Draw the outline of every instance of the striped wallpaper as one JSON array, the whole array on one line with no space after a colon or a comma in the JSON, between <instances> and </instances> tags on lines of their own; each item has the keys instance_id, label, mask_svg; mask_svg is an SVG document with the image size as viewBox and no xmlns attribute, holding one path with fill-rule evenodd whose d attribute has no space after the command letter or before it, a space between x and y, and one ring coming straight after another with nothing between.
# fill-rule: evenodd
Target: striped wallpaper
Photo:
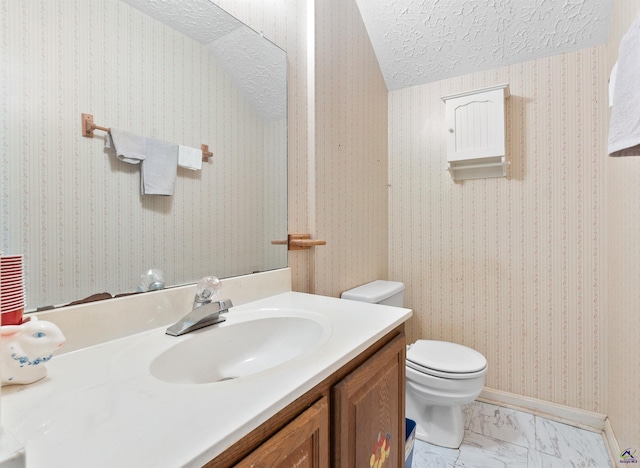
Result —
<instances>
[{"instance_id":1,"label":"striped wallpaper","mask_svg":"<svg viewBox=\"0 0 640 468\"><path fill-rule=\"evenodd\" d=\"M640 426L636 416L640 411L640 343L635 332L640 326L638 283L640 277L638 233L640 162L637 158L613 159L605 155L609 120L607 84L620 39L639 10L640 1L616 2L610 44L397 91L389 93L390 278L406 282L406 304L416 312L408 327L409 339L426 338L448 340L468 345L484 353L489 362L488 387L609 415L621 446L640 447ZM440 96L508 82L512 96L506 101L507 152L511 165L509 177L454 183L446 171L445 108Z\"/></svg>"},{"instance_id":2,"label":"striped wallpaper","mask_svg":"<svg viewBox=\"0 0 640 468\"><path fill-rule=\"evenodd\" d=\"M0 4L0 31L4 64L0 102L2 165L0 196L2 251L25 254L27 308L63 303L103 291L114 293L135 291L141 273L152 266L164 270L168 284L186 283L209 273L227 277L286 265L286 248L270 245L270 240L286 236L286 167L269 156L286 150L286 121L263 123L226 76L205 47L115 0L69 1L33 1L3 0ZM215 155L200 173L179 168L173 197L139 196L139 167L122 163L104 151L104 133L97 131L94 140L80 136L80 113L93 113L96 123L199 148L201 143L207 143Z\"/></svg>"},{"instance_id":3,"label":"striped wallpaper","mask_svg":"<svg viewBox=\"0 0 640 468\"><path fill-rule=\"evenodd\" d=\"M607 351L603 356L608 373L603 376L608 380L609 396L605 413L609 416L621 449L640 450L640 422L637 416L640 412L640 340L638 336L640 325L640 245L638 241L640 230L640 157L623 158L605 158L603 162L603 176L607 187L606 212L600 220L608 238L607 246L607 268L601 275L607 277L607 306L605 315L608 319ZM615 1L608 48L607 70L611 68L618 57L618 47L620 40L640 11L640 0Z\"/></svg>"},{"instance_id":4,"label":"striped wallpaper","mask_svg":"<svg viewBox=\"0 0 640 468\"><path fill-rule=\"evenodd\" d=\"M329 0L316 3L315 106L316 112L315 199L311 209L315 210L318 237L327 240L327 245L315 249L315 260L313 264L315 293L338 296L344 291L372 280L387 277L388 221L387 171L387 91L363 22L355 1Z\"/></svg>"},{"instance_id":5,"label":"striped wallpaper","mask_svg":"<svg viewBox=\"0 0 640 468\"><path fill-rule=\"evenodd\" d=\"M600 176L606 135L598 126L607 119L606 96L606 59L603 48L593 48L390 93L391 276L407 284L407 305L415 309L416 317L409 326L410 336L447 340L469 345L486 355L489 363L488 387L591 410L602 410L606 379L601 351L605 343L603 307L603 260L600 254L605 244L601 229L606 191ZM481 179L454 183L446 170L445 109L441 96L507 82L512 96L506 100L507 155L511 163L509 178Z\"/></svg>"},{"instance_id":6,"label":"striped wallpaper","mask_svg":"<svg viewBox=\"0 0 640 468\"><path fill-rule=\"evenodd\" d=\"M311 233L315 239L316 233L311 230L310 219L310 191L308 151L309 138L308 117L308 106L307 39L307 14L310 14L307 0L275 0L268 2L260 0L215 0L215 3L257 31L262 33L268 38L287 52L288 68L288 187L288 225L290 233ZM292 286L295 291L309 292L312 288L311 259L314 252L301 250L289 252L288 263L292 270Z\"/></svg>"}]
</instances>

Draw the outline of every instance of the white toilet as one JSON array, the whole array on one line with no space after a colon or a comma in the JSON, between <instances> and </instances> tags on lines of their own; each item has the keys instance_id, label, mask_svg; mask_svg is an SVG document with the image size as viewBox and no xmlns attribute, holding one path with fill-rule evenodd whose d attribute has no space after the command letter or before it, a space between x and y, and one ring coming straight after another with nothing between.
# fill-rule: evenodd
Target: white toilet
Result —
<instances>
[{"instance_id":1,"label":"white toilet","mask_svg":"<svg viewBox=\"0 0 640 468\"><path fill-rule=\"evenodd\" d=\"M416 422L416 438L432 444L450 448L459 448L464 435L465 418L462 406L475 400L483 389L487 365L485 357L480 353L468 347L448 342L428 340L419 340L407 347L406 374L406 416ZM345 299L403 307L404 284L400 282L377 280L342 293L341 297Z\"/></svg>"}]
</instances>

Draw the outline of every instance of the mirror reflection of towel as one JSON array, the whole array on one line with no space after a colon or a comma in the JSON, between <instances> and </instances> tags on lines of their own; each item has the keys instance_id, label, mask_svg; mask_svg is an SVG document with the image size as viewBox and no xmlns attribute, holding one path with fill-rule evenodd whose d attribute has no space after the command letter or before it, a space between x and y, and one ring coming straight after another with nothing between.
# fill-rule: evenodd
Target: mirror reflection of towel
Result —
<instances>
[{"instance_id":1,"label":"mirror reflection of towel","mask_svg":"<svg viewBox=\"0 0 640 468\"><path fill-rule=\"evenodd\" d=\"M178 151L178 166L186 168L192 170L201 170L202 166L202 150L186 146L180 145Z\"/></svg>"},{"instance_id":2,"label":"mirror reflection of towel","mask_svg":"<svg viewBox=\"0 0 640 468\"><path fill-rule=\"evenodd\" d=\"M640 156L640 87L637 82L640 78L640 13L620 43L614 89L608 143L608 152L610 156Z\"/></svg>"},{"instance_id":3,"label":"mirror reflection of towel","mask_svg":"<svg viewBox=\"0 0 640 468\"><path fill-rule=\"evenodd\" d=\"M144 195L173 195L177 173L178 157L178 145L164 141L152 138L145 138L146 156L142 163L141 172L141 193Z\"/></svg>"},{"instance_id":4,"label":"mirror reflection of towel","mask_svg":"<svg viewBox=\"0 0 640 468\"><path fill-rule=\"evenodd\" d=\"M105 147L113 149L117 158L130 164L138 164L145 159L145 137L132 134L128 132L112 128L107 135L105 143Z\"/></svg>"}]
</instances>

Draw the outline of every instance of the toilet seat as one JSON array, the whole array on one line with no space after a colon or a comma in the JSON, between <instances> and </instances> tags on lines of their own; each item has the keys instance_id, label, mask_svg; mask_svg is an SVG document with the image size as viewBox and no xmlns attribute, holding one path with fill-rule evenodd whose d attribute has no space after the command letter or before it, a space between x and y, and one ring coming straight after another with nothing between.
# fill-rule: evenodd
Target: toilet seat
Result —
<instances>
[{"instance_id":1,"label":"toilet seat","mask_svg":"<svg viewBox=\"0 0 640 468\"><path fill-rule=\"evenodd\" d=\"M487 369L487 362L485 357L480 353L468 347L454 343L432 340L419 340L407 349L406 363L407 366L419 372L447 379L471 379L483 375Z\"/></svg>"},{"instance_id":2,"label":"toilet seat","mask_svg":"<svg viewBox=\"0 0 640 468\"><path fill-rule=\"evenodd\" d=\"M430 375L435 377L439 377L444 379L457 380L463 380L474 379L485 374L486 372L486 368L480 371L473 373L456 373L436 370L421 366L415 364L409 361L406 362L407 367L416 371L423 374Z\"/></svg>"}]
</instances>

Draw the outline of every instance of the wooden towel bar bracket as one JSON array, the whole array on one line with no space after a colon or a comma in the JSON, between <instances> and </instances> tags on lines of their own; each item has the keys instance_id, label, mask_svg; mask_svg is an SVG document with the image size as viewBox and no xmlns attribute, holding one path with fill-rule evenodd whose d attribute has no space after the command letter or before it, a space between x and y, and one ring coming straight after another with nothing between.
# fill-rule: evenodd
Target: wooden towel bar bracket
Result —
<instances>
[{"instance_id":1,"label":"wooden towel bar bracket","mask_svg":"<svg viewBox=\"0 0 640 468\"><path fill-rule=\"evenodd\" d=\"M92 114L83 113L81 114L82 130L82 136L89 138L94 138L94 130L100 130L106 132L110 132L110 128L96 125L94 122ZM202 153L202 161L207 162L209 158L213 156L213 153L209 150L208 145L202 143L201 147Z\"/></svg>"},{"instance_id":2,"label":"wooden towel bar bracket","mask_svg":"<svg viewBox=\"0 0 640 468\"><path fill-rule=\"evenodd\" d=\"M109 132L110 128L106 127L98 126L94 123L93 119L93 115L84 113L82 113L82 136L90 138L94 138L94 130L99 130Z\"/></svg>"},{"instance_id":3,"label":"wooden towel bar bracket","mask_svg":"<svg viewBox=\"0 0 640 468\"><path fill-rule=\"evenodd\" d=\"M287 240L272 240L270 244L277 245L288 245L288 250L305 250L309 249L314 246L326 245L326 240L312 240L310 234L289 234Z\"/></svg>"},{"instance_id":4,"label":"wooden towel bar bracket","mask_svg":"<svg viewBox=\"0 0 640 468\"><path fill-rule=\"evenodd\" d=\"M201 145L202 153L202 161L204 162L208 162L208 159L213 156L213 153L209 151L208 145L204 144Z\"/></svg>"}]
</instances>

